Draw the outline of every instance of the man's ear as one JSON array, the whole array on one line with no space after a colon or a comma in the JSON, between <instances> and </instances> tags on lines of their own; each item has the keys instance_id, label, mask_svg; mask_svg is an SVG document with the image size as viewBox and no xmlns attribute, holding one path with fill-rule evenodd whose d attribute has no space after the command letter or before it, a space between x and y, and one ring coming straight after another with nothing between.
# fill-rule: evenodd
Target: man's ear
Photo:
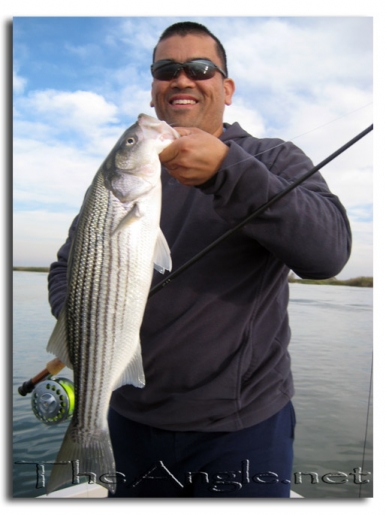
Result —
<instances>
[{"instance_id":1,"label":"man's ear","mask_svg":"<svg viewBox=\"0 0 386 515\"><path fill-rule=\"evenodd\" d=\"M232 98L236 88L235 89L235 84L233 80L229 78L225 78L227 79L224 79L224 89L225 95L224 97L225 101L225 105L231 105L232 101Z\"/></svg>"}]
</instances>

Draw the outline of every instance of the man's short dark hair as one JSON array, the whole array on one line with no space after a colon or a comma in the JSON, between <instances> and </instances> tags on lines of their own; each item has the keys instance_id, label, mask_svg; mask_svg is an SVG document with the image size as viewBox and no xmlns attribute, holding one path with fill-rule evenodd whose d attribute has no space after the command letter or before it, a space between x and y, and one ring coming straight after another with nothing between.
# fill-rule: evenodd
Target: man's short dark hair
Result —
<instances>
[{"instance_id":1,"label":"man's short dark hair","mask_svg":"<svg viewBox=\"0 0 386 515\"><path fill-rule=\"evenodd\" d=\"M189 34L206 35L210 37L215 41L216 45L216 50L222 64L222 67L228 77L227 63L227 59L225 50L222 44L217 37L208 30L204 25L195 22L185 21L176 23L168 27L161 35L155 48L153 52L153 63L155 58L155 53L158 45L161 41L166 39L174 35L185 36Z\"/></svg>"}]
</instances>

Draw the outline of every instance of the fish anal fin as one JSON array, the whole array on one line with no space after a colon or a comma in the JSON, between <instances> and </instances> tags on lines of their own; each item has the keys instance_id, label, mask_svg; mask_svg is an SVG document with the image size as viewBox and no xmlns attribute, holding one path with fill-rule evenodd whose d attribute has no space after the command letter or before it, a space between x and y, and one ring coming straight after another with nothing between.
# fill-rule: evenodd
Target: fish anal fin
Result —
<instances>
[{"instance_id":1,"label":"fish anal fin","mask_svg":"<svg viewBox=\"0 0 386 515\"><path fill-rule=\"evenodd\" d=\"M143 388L145 385L145 377L142 360L141 348L139 341L134 355L114 386L113 391L125 385L132 385L139 388Z\"/></svg>"},{"instance_id":2,"label":"fish anal fin","mask_svg":"<svg viewBox=\"0 0 386 515\"><path fill-rule=\"evenodd\" d=\"M165 273L165 270L171 271L172 267L172 263L170 250L167 242L165 237L163 233L160 228L157 238L154 251L153 260L154 264L154 268L161 273Z\"/></svg>"}]
</instances>

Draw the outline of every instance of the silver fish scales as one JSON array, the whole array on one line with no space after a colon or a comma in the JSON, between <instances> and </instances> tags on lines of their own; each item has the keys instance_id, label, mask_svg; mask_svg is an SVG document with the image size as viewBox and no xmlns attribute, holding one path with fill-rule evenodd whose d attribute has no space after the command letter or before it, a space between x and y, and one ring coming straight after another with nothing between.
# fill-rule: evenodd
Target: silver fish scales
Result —
<instances>
[{"instance_id":1,"label":"silver fish scales","mask_svg":"<svg viewBox=\"0 0 386 515\"><path fill-rule=\"evenodd\" d=\"M159 227L161 198L160 167L158 155L178 134L165 123L145 115L140 115L137 122L124 133L98 171L86 195L80 214L71 249L68 266L68 292L65 304L47 347L53 353L74 371L75 403L74 413L56 461L65 463L54 465L47 489L48 493L73 480L74 464L79 475L88 475L91 479L114 492L115 465L107 423L107 415L111 392L126 383L142 388L145 383L139 338L139 332L155 265L160 271L171 268L170 251Z\"/></svg>"}]
</instances>

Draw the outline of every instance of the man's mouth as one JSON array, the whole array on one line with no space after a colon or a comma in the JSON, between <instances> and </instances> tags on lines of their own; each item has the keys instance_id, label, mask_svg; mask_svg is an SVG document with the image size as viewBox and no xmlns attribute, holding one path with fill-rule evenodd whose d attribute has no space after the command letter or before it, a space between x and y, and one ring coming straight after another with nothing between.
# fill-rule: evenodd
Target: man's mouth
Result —
<instances>
[{"instance_id":1,"label":"man's mouth","mask_svg":"<svg viewBox=\"0 0 386 515\"><path fill-rule=\"evenodd\" d=\"M172 98L169 103L174 106L183 105L193 105L197 104L198 101L196 99L190 98Z\"/></svg>"}]
</instances>

